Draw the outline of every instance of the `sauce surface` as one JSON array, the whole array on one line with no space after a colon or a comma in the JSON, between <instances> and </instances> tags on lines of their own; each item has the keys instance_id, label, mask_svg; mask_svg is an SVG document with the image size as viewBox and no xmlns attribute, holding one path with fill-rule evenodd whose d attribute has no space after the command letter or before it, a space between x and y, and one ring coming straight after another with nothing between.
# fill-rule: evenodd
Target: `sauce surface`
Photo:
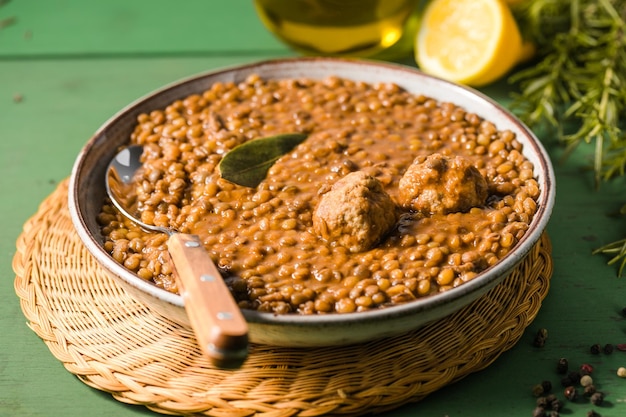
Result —
<instances>
[{"instance_id":1,"label":"sauce surface","mask_svg":"<svg viewBox=\"0 0 626 417\"><path fill-rule=\"evenodd\" d=\"M451 103L441 103L427 97L410 94L391 83L373 85L332 77L318 81L308 79L267 81L253 75L240 84L215 84L207 91L138 117L138 123L130 141L144 145L144 170L135 185L143 221L199 235L230 286L241 307L279 313L321 314L360 311L402 303L464 284L507 254L524 234L536 210L539 189L531 166L513 132L499 130L491 123ZM313 228L312 216L324 192L347 174L360 171L376 178L393 201L398 201L400 179L415 160L437 153L447 157L460 156L474 166L486 180L489 193L485 204L460 212L425 214L396 205L398 222L374 247L358 252L322 238ZM177 292L162 235L146 234L122 218L110 205L105 204L99 219L106 239L105 248L121 263L144 278L170 291ZM222 179L216 167L224 154L242 143L257 138L291 132L307 133L307 139L272 165L265 180L256 188L243 187Z\"/></svg>"}]
</instances>

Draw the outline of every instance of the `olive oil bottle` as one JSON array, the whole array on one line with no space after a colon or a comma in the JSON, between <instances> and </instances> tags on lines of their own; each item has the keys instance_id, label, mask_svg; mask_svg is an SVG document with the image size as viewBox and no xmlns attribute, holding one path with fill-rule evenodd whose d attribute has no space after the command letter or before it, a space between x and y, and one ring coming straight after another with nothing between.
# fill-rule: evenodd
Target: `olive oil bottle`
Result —
<instances>
[{"instance_id":1,"label":"olive oil bottle","mask_svg":"<svg viewBox=\"0 0 626 417\"><path fill-rule=\"evenodd\" d=\"M370 57L391 47L403 37L407 23L415 10L419 0L255 0L255 5L258 15L266 27L280 39L299 52L310 55Z\"/></svg>"}]
</instances>

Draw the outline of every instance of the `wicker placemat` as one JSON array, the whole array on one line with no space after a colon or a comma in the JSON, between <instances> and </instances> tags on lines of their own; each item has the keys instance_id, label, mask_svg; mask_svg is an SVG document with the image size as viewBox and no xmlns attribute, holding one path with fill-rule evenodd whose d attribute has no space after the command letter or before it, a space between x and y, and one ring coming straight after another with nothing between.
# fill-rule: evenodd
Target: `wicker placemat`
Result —
<instances>
[{"instance_id":1,"label":"wicker placemat","mask_svg":"<svg viewBox=\"0 0 626 417\"><path fill-rule=\"evenodd\" d=\"M30 327L43 339L52 353L68 370L90 386L111 393L118 401L142 405L163 414L197 414L213 416L315 416L329 414L360 414L385 411L421 399L444 386L486 367L517 342L538 311L548 291L552 268L550 243L545 235L524 262L501 284L463 310L414 332L388 339L344 347L297 349L253 345L248 361L240 370L229 371L212 368L198 349L191 331L151 311L131 298L106 275L83 246L74 231L67 208L67 184L65 180L41 205L39 210L24 226L13 262L16 275L15 288Z\"/></svg>"}]
</instances>

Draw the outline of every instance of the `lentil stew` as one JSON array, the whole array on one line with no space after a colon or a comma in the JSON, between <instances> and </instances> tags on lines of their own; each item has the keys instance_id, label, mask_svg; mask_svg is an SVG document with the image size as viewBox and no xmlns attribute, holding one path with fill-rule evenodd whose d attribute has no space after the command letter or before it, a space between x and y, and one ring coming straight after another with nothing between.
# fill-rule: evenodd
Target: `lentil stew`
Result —
<instances>
[{"instance_id":1,"label":"lentil stew","mask_svg":"<svg viewBox=\"0 0 626 417\"><path fill-rule=\"evenodd\" d=\"M540 188L534 176L533 164L523 156L522 146L510 130L499 131L494 124L459 106L406 92L393 83L368 84L340 78L265 80L253 74L241 83L217 82L201 94L193 94L162 109L140 115L129 142L144 145L144 168L135 185L143 221L199 235L242 308L279 313L319 314L364 311L407 302L464 284L509 253L524 234L536 212ZM98 217L105 240L104 247L115 260L140 277L176 294L177 290L165 245L167 236L143 231L122 216L107 202ZM222 179L217 167L223 155L242 143L258 138L293 132L307 133L308 139L272 165L265 180L256 188L239 186ZM368 192L385 193L394 204L392 209L383 201L380 212L393 215L393 223L366 216L375 210L355 210L356 224L338 226L350 235L371 236L381 223L384 231L362 246L347 244L325 228L334 223L327 217L315 224L318 208L340 180L361 173L350 190L360 190L357 199L344 199L336 212L345 213L371 203ZM432 196L414 206L402 185L423 180ZM467 190L475 190L476 198L467 199ZM481 193L483 179L487 193Z\"/></svg>"}]
</instances>

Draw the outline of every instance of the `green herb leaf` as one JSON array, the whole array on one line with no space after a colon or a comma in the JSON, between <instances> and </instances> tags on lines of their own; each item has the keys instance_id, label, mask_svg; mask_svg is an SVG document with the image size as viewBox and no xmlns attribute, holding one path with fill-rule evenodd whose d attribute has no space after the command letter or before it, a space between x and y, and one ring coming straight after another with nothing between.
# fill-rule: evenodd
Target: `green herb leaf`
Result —
<instances>
[{"instance_id":1,"label":"green herb leaf","mask_svg":"<svg viewBox=\"0 0 626 417\"><path fill-rule=\"evenodd\" d=\"M596 185L619 176L626 175L626 120L623 116L626 111L626 0L528 0L516 3L513 10L526 38L537 46L538 59L534 65L518 70L509 80L517 86L519 91L513 95L512 108L530 127L546 129L546 137L556 136L564 146L565 156L570 155L579 144L593 144L593 168ZM594 254L602 253L614 256L608 261L610 265L619 263L618 276L626 270L626 239L621 239L595 250ZM622 212L626 215L626 205Z\"/></svg>"},{"instance_id":2,"label":"green herb leaf","mask_svg":"<svg viewBox=\"0 0 626 417\"><path fill-rule=\"evenodd\" d=\"M239 185L253 188L259 185L265 178L269 169L279 158L292 150L307 138L307 134L295 133L272 136L253 140L244 143L234 148L224 155L218 166L221 176L225 179Z\"/></svg>"},{"instance_id":3,"label":"green herb leaf","mask_svg":"<svg viewBox=\"0 0 626 417\"><path fill-rule=\"evenodd\" d=\"M516 84L519 90L513 97L511 108L532 128L547 128L547 133L555 133L569 153L581 143L595 143L593 163L596 185L603 181L626 174L626 124L622 116L626 110L626 0L527 0L514 7L515 15L529 41L537 45L538 61L532 66L520 69L509 80Z\"/></svg>"}]
</instances>

